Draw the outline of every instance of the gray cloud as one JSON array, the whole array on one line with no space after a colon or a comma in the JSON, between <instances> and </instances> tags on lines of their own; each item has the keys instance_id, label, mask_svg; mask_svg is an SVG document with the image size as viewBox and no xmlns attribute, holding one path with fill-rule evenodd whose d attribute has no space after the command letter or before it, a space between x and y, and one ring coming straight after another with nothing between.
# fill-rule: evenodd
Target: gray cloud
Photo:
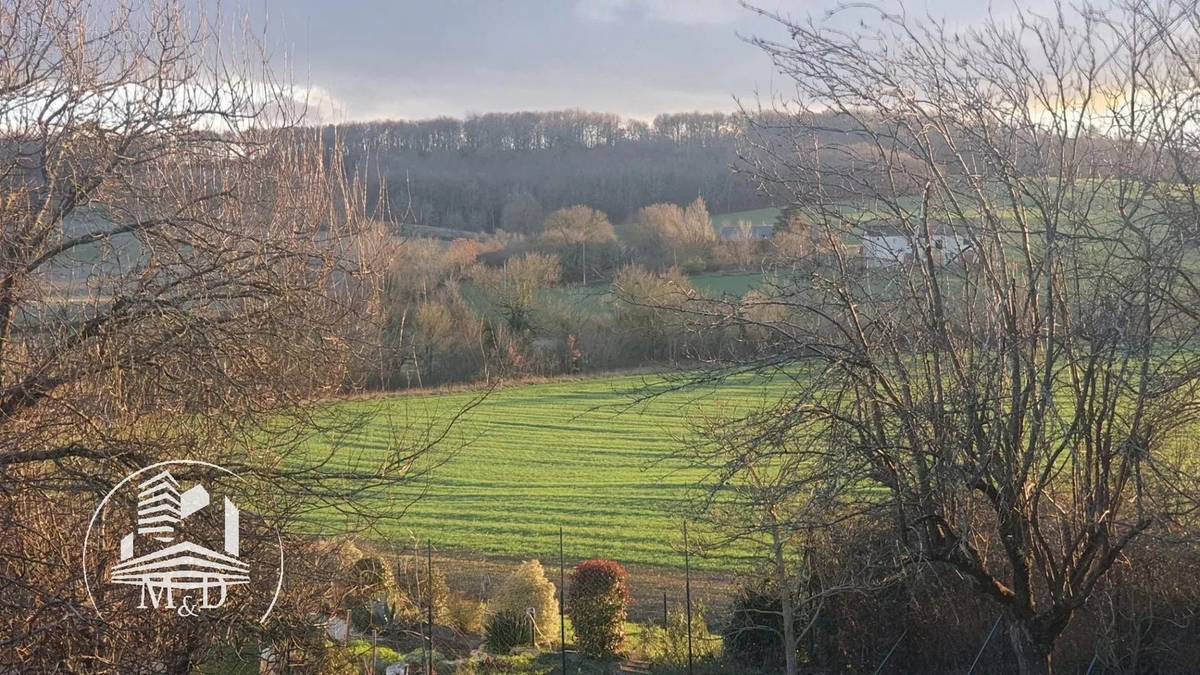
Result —
<instances>
[{"instance_id":1,"label":"gray cloud","mask_svg":"<svg viewBox=\"0 0 1200 675\"><path fill-rule=\"evenodd\" d=\"M626 19L646 19L657 22L687 24L710 24L719 25L737 21L743 10L737 3L726 0L578 0L574 6L576 13L586 19L610 22Z\"/></svg>"},{"instance_id":2,"label":"gray cloud","mask_svg":"<svg viewBox=\"0 0 1200 675\"><path fill-rule=\"evenodd\" d=\"M782 84L765 56L739 38L739 34L784 38L778 26L740 7L735 0L528 0L499 2L454 0L420 2L385 0L246 0L251 20L265 23L273 51L289 64L299 85L311 87L324 119L419 118L475 112L583 108L645 118L661 112L703 109L733 110L735 97L751 97L756 91L768 94ZM975 0L928 0L908 3L909 12L929 13L965 23L985 15L989 4ZM774 0L763 4L798 18L822 15L836 3L832 0L802 0L790 3ZM1016 5L997 3L1004 13Z\"/></svg>"}]
</instances>

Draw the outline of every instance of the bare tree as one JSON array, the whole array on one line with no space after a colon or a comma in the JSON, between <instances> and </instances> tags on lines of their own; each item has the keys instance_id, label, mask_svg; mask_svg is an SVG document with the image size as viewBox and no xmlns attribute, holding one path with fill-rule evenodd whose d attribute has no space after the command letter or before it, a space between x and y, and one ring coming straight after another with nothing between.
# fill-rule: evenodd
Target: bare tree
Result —
<instances>
[{"instance_id":1,"label":"bare tree","mask_svg":"<svg viewBox=\"0 0 1200 675\"><path fill-rule=\"evenodd\" d=\"M502 269L479 264L470 270L471 277L483 290L489 304L500 317L510 330L517 334L526 334L534 328L534 316L542 293L557 283L561 275L561 266L556 256L530 252L507 261Z\"/></svg>"},{"instance_id":2,"label":"bare tree","mask_svg":"<svg viewBox=\"0 0 1200 675\"><path fill-rule=\"evenodd\" d=\"M603 253L604 247L614 245L616 238L614 228L604 213L586 206L579 205L554 211L546 217L541 239L544 244L561 249L564 262L569 268L580 271L583 283L587 285L588 259L588 244L593 245L593 259L606 257L597 253L597 248Z\"/></svg>"},{"instance_id":3,"label":"bare tree","mask_svg":"<svg viewBox=\"0 0 1200 675\"><path fill-rule=\"evenodd\" d=\"M728 552L732 546L751 553L759 563L753 573L765 577L778 605L782 658L787 675L799 672L799 652L802 641L816 624L827 602L838 595L863 591L879 581L871 578L872 561L860 560L851 565L827 565L836 547L829 535L831 525L845 527L857 516L850 507L861 477L823 460L819 435L777 419L775 405L764 405L761 409L734 418L722 413L695 424L696 435L688 445L689 464L708 470L695 503L689 505L690 516L707 525L699 540L705 552ZM736 630L760 630L774 622L765 616L755 616L752 625Z\"/></svg>"},{"instance_id":4,"label":"bare tree","mask_svg":"<svg viewBox=\"0 0 1200 675\"><path fill-rule=\"evenodd\" d=\"M1194 1L1118 2L1104 9L1053 8L1046 17L1025 13L955 32L940 24L855 5L835 24L805 23L762 12L786 28L790 42L754 41L795 84L796 99L749 114L744 170L811 222L817 246L804 260L786 262L783 279L743 302L698 302L690 311L698 325L751 327L765 337L751 355L718 365L739 372L781 372L796 378L798 392L773 410L776 422L738 441L770 447L782 429L808 429L823 460L806 470L862 476L854 509L888 521L908 563L932 563L966 579L1002 609L1019 672L1047 674L1058 637L1135 540L1151 532L1181 531L1194 538L1198 469L1186 443L1198 415L1200 307L1195 110L1191 95L1200 81L1191 55L1200 47L1200 14ZM884 230L903 254L883 261L870 245Z\"/></svg>"},{"instance_id":5,"label":"bare tree","mask_svg":"<svg viewBox=\"0 0 1200 675\"><path fill-rule=\"evenodd\" d=\"M215 38L227 25L222 17L197 16L171 1L111 9L85 0L13 0L0 9L0 318L0 669L33 672L187 672L220 650L305 643L318 654L326 641L312 621L334 604L328 576L338 573L318 544L292 533L300 518L320 511L353 519L399 512L403 506L373 497L373 491L409 476L441 432L432 428L396 441L377 454L315 450L305 439L350 429L358 418L316 409L311 403L343 389L373 336L377 283L370 267L378 252L364 246L365 197L328 158L341 156L300 126L304 96L275 76L251 38L229 48ZM131 470L165 459L201 459L231 468L246 478L246 492L266 522L248 529L247 549L280 528L296 556L273 624L228 613L203 622L180 623L117 610L98 615L80 584L80 540L99 497Z\"/></svg>"},{"instance_id":6,"label":"bare tree","mask_svg":"<svg viewBox=\"0 0 1200 675\"><path fill-rule=\"evenodd\" d=\"M676 266L693 258L706 263L712 242L717 238L704 200L699 197L685 208L675 204L653 204L640 209L635 216L632 238L642 248L651 250L645 252L647 256L669 251L671 265Z\"/></svg>"}]
</instances>

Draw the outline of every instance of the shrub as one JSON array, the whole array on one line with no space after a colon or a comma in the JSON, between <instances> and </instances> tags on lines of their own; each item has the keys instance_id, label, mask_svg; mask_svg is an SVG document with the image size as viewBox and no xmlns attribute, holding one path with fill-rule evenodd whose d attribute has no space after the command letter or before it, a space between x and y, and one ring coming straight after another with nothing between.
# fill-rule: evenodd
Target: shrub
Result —
<instances>
[{"instance_id":1,"label":"shrub","mask_svg":"<svg viewBox=\"0 0 1200 675\"><path fill-rule=\"evenodd\" d=\"M703 272L708 269L708 263L705 259L698 256L694 256L686 259L680 263L679 267L682 272L689 275L696 274Z\"/></svg>"},{"instance_id":2,"label":"shrub","mask_svg":"<svg viewBox=\"0 0 1200 675\"><path fill-rule=\"evenodd\" d=\"M422 648L418 648L405 653L401 658L404 663L409 664L408 672L413 673L426 673L425 667L426 651ZM455 666L447 656L435 649L432 653L433 669L433 673L440 674L446 674L455 672Z\"/></svg>"},{"instance_id":3,"label":"shrub","mask_svg":"<svg viewBox=\"0 0 1200 675\"><path fill-rule=\"evenodd\" d=\"M357 631L384 630L392 623L394 608L402 602L402 596L393 579L386 560L372 556L364 556L355 561L347 570L346 581L348 587L345 597L345 605L351 612L351 624Z\"/></svg>"},{"instance_id":4,"label":"shrub","mask_svg":"<svg viewBox=\"0 0 1200 675\"><path fill-rule=\"evenodd\" d=\"M450 596L447 609L448 621L450 626L462 633L472 635L481 635L485 629L486 603L481 601L461 594L455 593Z\"/></svg>"},{"instance_id":5,"label":"shrub","mask_svg":"<svg viewBox=\"0 0 1200 675\"><path fill-rule=\"evenodd\" d=\"M547 579L542 565L536 559L523 563L502 582L489 603L489 608L492 613L509 612L524 616L529 609L533 610L539 642L554 642L559 639L560 627L560 618L556 588L552 582Z\"/></svg>"},{"instance_id":6,"label":"shrub","mask_svg":"<svg viewBox=\"0 0 1200 675\"><path fill-rule=\"evenodd\" d=\"M373 644L364 640L355 640L345 652L349 657L347 663L336 670L322 671L323 672L355 674L364 672L364 668L370 673L383 674L389 665L404 661L404 656L388 646ZM372 663L372 655L374 655L374 660Z\"/></svg>"},{"instance_id":7,"label":"shrub","mask_svg":"<svg viewBox=\"0 0 1200 675\"><path fill-rule=\"evenodd\" d=\"M579 564L572 572L569 614L575 629L579 651L586 656L605 659L617 656L622 650L625 636L623 627L630 598L625 569L617 562L605 560L590 560Z\"/></svg>"},{"instance_id":8,"label":"shrub","mask_svg":"<svg viewBox=\"0 0 1200 675\"><path fill-rule=\"evenodd\" d=\"M644 626L638 656L651 663L672 666L686 665L688 653L688 632L686 611L673 611L668 613L667 626ZM692 653L696 661L709 661L720 657L722 653L721 637L711 632L704 617L703 608L695 608L693 612L692 633Z\"/></svg>"},{"instance_id":9,"label":"shrub","mask_svg":"<svg viewBox=\"0 0 1200 675\"><path fill-rule=\"evenodd\" d=\"M488 619L484 646L489 653L504 655L510 653L514 648L529 644L531 627L527 617L522 613L505 611L492 614Z\"/></svg>"},{"instance_id":10,"label":"shrub","mask_svg":"<svg viewBox=\"0 0 1200 675\"><path fill-rule=\"evenodd\" d=\"M781 604L777 588L769 577L745 579L733 603L731 616L723 633L725 652L738 661L756 667L776 667L783 662Z\"/></svg>"},{"instance_id":11,"label":"shrub","mask_svg":"<svg viewBox=\"0 0 1200 675\"><path fill-rule=\"evenodd\" d=\"M427 621L427 607L432 598L434 622L442 626L449 622L448 608L450 593L445 573L434 567L431 584L427 571L425 558L416 556L402 556L397 562L395 568L395 582L401 592L399 600L393 612L396 621L409 626L418 625Z\"/></svg>"}]
</instances>

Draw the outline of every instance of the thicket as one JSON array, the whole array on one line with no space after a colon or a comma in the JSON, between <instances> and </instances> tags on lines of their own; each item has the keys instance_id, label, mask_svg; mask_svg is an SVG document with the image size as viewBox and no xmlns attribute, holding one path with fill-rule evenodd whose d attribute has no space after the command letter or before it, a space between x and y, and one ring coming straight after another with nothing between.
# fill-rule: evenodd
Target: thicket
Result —
<instances>
[{"instance_id":1,"label":"thicket","mask_svg":"<svg viewBox=\"0 0 1200 675\"><path fill-rule=\"evenodd\" d=\"M353 546L348 549L346 567L342 582L343 607L348 611L352 628L362 633L378 632L396 635L424 624L429 620L429 608L432 603L432 618L436 624L458 626L469 613L451 610L453 605L470 605L466 598L452 594L444 572L435 567L430 577L423 559L416 556L396 556L362 551ZM470 628L470 618L464 620L464 628Z\"/></svg>"},{"instance_id":2,"label":"thicket","mask_svg":"<svg viewBox=\"0 0 1200 675\"><path fill-rule=\"evenodd\" d=\"M379 388L425 387L448 383L525 376L548 376L709 359L724 350L745 348L750 333L690 325L686 314L678 311L706 300L692 285L684 268L693 272L719 268L760 271L773 254L772 242L745 238L718 241L703 199L687 205L659 204L643 208L630 224L614 227L605 214L581 205L546 214L541 225L528 235L500 235L483 240L461 239L448 243L425 239L391 240L382 245L389 269L379 312L382 348L377 359L368 360L362 379Z\"/></svg>"},{"instance_id":3,"label":"thicket","mask_svg":"<svg viewBox=\"0 0 1200 675\"><path fill-rule=\"evenodd\" d=\"M1016 672L1018 667L1000 608L975 593L967 580L938 566L897 559L877 530L852 525L843 536L854 545L839 550L839 557L820 555L822 577L851 578L846 569L873 566L891 566L885 582L847 587L826 596L799 639L798 659L802 669L833 672L872 672L886 661L886 672L961 673L978 657L975 673L998 675ZM1182 569L1200 569L1200 548L1192 541L1146 541L1129 549L1112 577L1104 579L1093 598L1073 618L1053 652L1054 672L1154 673L1177 675L1191 673L1200 661L1200 589L1176 573ZM726 659L747 668L781 673L783 662L779 589L771 572L744 577L730 610L720 621ZM823 589L799 586L791 590L798 603Z\"/></svg>"},{"instance_id":4,"label":"thicket","mask_svg":"<svg viewBox=\"0 0 1200 675\"><path fill-rule=\"evenodd\" d=\"M689 638L687 614L685 610L675 610L668 613L666 622L664 626L649 625L642 628L637 647L634 654L638 659L665 666L679 668L687 665L689 653ZM709 627L704 606L693 607L690 648L694 663L714 662L723 655L722 636L713 633Z\"/></svg>"}]
</instances>

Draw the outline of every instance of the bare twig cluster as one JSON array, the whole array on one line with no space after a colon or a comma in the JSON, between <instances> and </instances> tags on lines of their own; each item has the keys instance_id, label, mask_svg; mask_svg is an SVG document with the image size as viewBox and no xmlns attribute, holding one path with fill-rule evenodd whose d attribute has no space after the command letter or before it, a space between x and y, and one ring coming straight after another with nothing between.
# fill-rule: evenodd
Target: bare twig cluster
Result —
<instances>
[{"instance_id":1,"label":"bare twig cluster","mask_svg":"<svg viewBox=\"0 0 1200 675\"><path fill-rule=\"evenodd\" d=\"M775 281L742 302L695 301L684 310L696 327L739 327L760 337L757 348L716 364L699 382L749 372L793 379L792 395L738 425L708 425L692 453L713 470L713 502L744 492L760 535L769 535L781 505L808 515L802 527L828 526L862 517L889 524L903 565L927 565L961 576L1003 610L1015 660L1023 673L1048 673L1057 639L1117 565L1127 564L1133 543L1152 536L1195 542L1199 470L1193 449L1200 398L1200 245L1197 208L1196 51L1200 46L1200 7L1187 0L1151 3L1133 0L1098 10L1055 6L1045 17L1027 12L964 30L855 5L833 24L805 23L770 14L792 37L785 43L754 39L795 86L796 97L769 110L748 111L742 168L809 225L812 243L807 253L778 268ZM890 261L872 254L874 242L889 242Z\"/></svg>"},{"instance_id":2,"label":"bare twig cluster","mask_svg":"<svg viewBox=\"0 0 1200 675\"><path fill-rule=\"evenodd\" d=\"M276 77L252 36L224 46L218 38L233 24L220 16L200 16L172 1L112 7L85 0L15 0L0 7L0 297L0 670L11 672L188 672L200 662L239 648L243 655L302 641L318 651L326 642L317 625L337 600L330 596L331 554L293 531L303 517L333 510L359 526L404 509L377 496L376 490L419 473L446 426L399 433L369 449L338 448L340 435L361 422L361 415L319 410L311 403L354 384L377 333L378 265L387 258L387 240L367 218L365 195L338 163L342 153L299 125L305 110L301 91ZM245 498L264 519L246 536L270 538L282 529L292 553L287 585L270 627L233 614L189 625L116 611L99 616L84 594L80 564L83 532L99 497L131 470L165 459L201 459L233 469L245 478Z\"/></svg>"}]
</instances>

